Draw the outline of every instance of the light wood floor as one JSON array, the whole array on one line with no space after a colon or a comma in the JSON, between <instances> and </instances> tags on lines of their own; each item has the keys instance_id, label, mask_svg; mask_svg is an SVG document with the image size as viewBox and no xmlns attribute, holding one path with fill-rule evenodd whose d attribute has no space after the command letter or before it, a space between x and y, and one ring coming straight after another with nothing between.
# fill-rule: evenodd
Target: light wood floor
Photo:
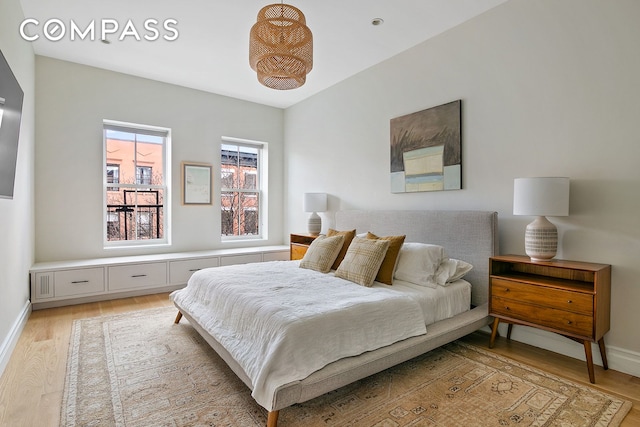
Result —
<instances>
[{"instance_id":1,"label":"light wood floor","mask_svg":"<svg viewBox=\"0 0 640 427\"><path fill-rule=\"evenodd\" d=\"M35 311L31 315L0 381L0 426L12 426L39 427L58 426L66 367L66 361L72 322L76 319L171 305L166 294L161 294ZM492 351L582 384L589 385L586 363L578 360L502 338L498 338ZM605 371L596 365L596 382L595 387L633 402L633 408L622 423L622 427L640 426L640 378L611 370ZM483 333L474 333L464 338L465 341L487 349L489 337Z\"/></svg>"}]
</instances>

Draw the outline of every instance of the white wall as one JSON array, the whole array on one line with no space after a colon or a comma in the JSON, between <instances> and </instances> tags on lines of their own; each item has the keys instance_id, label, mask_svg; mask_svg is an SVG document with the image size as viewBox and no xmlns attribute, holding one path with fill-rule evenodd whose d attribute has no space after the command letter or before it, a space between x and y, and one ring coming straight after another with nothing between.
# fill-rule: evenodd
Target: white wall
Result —
<instances>
[{"instance_id":1,"label":"white wall","mask_svg":"<svg viewBox=\"0 0 640 427\"><path fill-rule=\"evenodd\" d=\"M24 17L19 0L1 0L0 5L0 48L22 88L24 95L14 192L14 199L0 199L0 373L2 371L29 312L29 290L28 271L32 263L34 250L33 217L34 100L34 56L31 45L20 39L17 29Z\"/></svg>"},{"instance_id":2,"label":"white wall","mask_svg":"<svg viewBox=\"0 0 640 427\"><path fill-rule=\"evenodd\" d=\"M220 166L219 145L222 136L269 142L269 240L260 242L226 244L226 246L281 244L283 240L282 210L283 202L283 110L109 71L38 56L36 60L36 84L38 89L36 102L37 132L35 189L36 199L36 261L47 261L220 248L225 247L220 240L220 224L219 191L215 192L212 206L182 206L180 192L180 161L208 162L214 164L214 181L218 182ZM102 130L103 119L113 120L172 128L172 246L132 249L103 249Z\"/></svg>"},{"instance_id":3,"label":"white wall","mask_svg":"<svg viewBox=\"0 0 640 427\"><path fill-rule=\"evenodd\" d=\"M306 230L306 214L302 212L302 194L309 191L330 193L330 209L473 209L494 210L499 213L501 253L524 253L524 228L533 218L512 216L513 178L532 176L567 176L571 178L570 217L551 219L559 228L561 243L558 258L613 264L611 331L605 336L611 368L640 375L640 289L638 278L640 274L640 135L637 124L640 117L640 50L637 45L640 38L640 2L633 0L602 1L598 0L512 0L464 24L388 60L286 110L285 115L287 218L287 233ZM389 119L452 101L462 99L463 190L433 193L391 194L389 182ZM584 359L583 347L561 337L517 326L512 337ZM324 230L332 224L332 213L324 213Z\"/></svg>"}]
</instances>

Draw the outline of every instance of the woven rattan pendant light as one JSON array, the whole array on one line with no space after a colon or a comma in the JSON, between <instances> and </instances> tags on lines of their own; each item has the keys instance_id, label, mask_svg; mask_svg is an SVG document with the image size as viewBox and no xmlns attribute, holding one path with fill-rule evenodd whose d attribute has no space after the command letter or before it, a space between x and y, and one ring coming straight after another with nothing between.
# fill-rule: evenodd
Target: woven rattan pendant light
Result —
<instances>
[{"instance_id":1,"label":"woven rattan pendant light","mask_svg":"<svg viewBox=\"0 0 640 427\"><path fill-rule=\"evenodd\" d=\"M306 76L311 70L313 66L313 35L307 26L304 14L297 8L285 3L267 5L259 11L256 24L250 30L250 48L249 57L251 68L257 72L257 77L260 83L270 88L281 90L295 89L303 85L306 80Z\"/></svg>"}]
</instances>

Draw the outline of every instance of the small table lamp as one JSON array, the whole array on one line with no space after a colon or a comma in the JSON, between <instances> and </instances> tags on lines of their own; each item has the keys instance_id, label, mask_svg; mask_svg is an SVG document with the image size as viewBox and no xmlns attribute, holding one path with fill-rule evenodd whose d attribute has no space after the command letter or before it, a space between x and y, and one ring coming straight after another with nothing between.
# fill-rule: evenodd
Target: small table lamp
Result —
<instances>
[{"instance_id":1,"label":"small table lamp","mask_svg":"<svg viewBox=\"0 0 640 427\"><path fill-rule=\"evenodd\" d=\"M556 226L547 220L546 216L569 216L569 177L538 177L536 178L515 178L514 183L514 194L513 215L522 215L537 216L537 218L526 227L525 238L525 253L534 261L549 261L556 255L558 238Z\"/></svg>"},{"instance_id":2,"label":"small table lamp","mask_svg":"<svg viewBox=\"0 0 640 427\"><path fill-rule=\"evenodd\" d=\"M327 210L327 193L304 193L303 206L303 210L306 212L312 212L308 220L308 232L311 234L319 234L321 231L321 219L317 212L323 212Z\"/></svg>"}]
</instances>

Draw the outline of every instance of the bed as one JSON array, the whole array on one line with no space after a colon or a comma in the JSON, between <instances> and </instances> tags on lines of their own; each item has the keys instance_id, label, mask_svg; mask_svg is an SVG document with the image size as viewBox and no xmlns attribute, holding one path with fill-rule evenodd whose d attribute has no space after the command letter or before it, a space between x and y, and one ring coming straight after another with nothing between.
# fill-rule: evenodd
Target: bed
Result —
<instances>
[{"instance_id":1,"label":"bed","mask_svg":"<svg viewBox=\"0 0 640 427\"><path fill-rule=\"evenodd\" d=\"M436 286L424 292L401 280L394 281L392 286L376 283L372 287L350 286L334 271L323 273L300 267L297 261L284 261L207 269L193 275L187 287L173 293L171 297L179 311L176 323L184 316L250 389L255 400L268 411L267 427L275 427L281 409L316 397L415 357L488 325L488 258L498 253L497 213L484 211L338 211L335 220L335 230L356 230L357 234L372 232L379 236L405 235L405 246L422 243L444 247L447 258L461 260L473 265L473 269L444 288ZM440 292L453 301L452 307L463 305L463 308L449 308L438 314L425 297ZM283 317L293 320L284 327L265 328L270 321L260 320L261 311L269 319ZM320 298L323 293L339 303L337 307ZM292 290L295 283L305 283L305 292ZM208 286L210 280L216 280L216 286ZM427 312L436 317L425 320ZM362 319L363 324L357 324L355 319ZM249 276L263 278L256 281Z\"/></svg>"}]
</instances>

